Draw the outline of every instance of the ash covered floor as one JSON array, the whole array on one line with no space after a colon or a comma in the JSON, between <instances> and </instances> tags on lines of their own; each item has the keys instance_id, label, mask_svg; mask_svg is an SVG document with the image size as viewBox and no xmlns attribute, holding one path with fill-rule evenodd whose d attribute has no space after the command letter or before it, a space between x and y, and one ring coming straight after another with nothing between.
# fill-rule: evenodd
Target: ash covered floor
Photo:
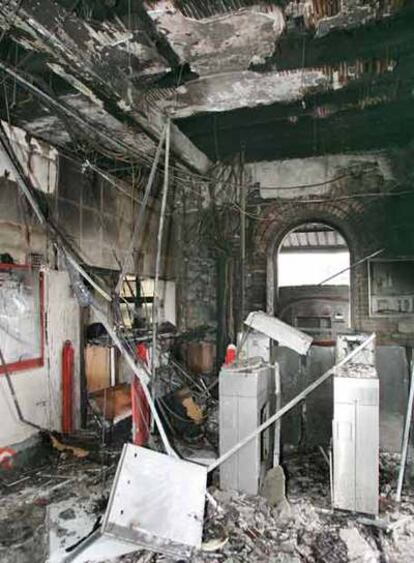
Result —
<instances>
[{"instance_id":1,"label":"ash covered floor","mask_svg":"<svg viewBox=\"0 0 414 563\"><path fill-rule=\"evenodd\" d=\"M329 476L328 467L319 450L305 453L297 452L285 456L288 500L273 509L263 497L251 497L210 487L210 491L219 503L219 509L213 513L208 509L205 522L203 550L192 558L192 562L281 562L285 563L318 562L334 563L351 562L369 563L373 562L412 563L414 556L414 488L406 484L400 506L393 501L398 470L398 456L381 455L380 519L390 522L393 529L389 531L360 523L357 515L335 512L330 509ZM97 455L82 459L55 453L36 466L20 472L12 478L3 476L1 481L2 501L0 508L0 562L5 563L61 562L71 554L65 550L93 531L105 509L120 452L116 448L112 451L107 450L103 462ZM97 561L138 562L155 563L174 559L140 550L118 557L103 557Z\"/></svg>"}]
</instances>

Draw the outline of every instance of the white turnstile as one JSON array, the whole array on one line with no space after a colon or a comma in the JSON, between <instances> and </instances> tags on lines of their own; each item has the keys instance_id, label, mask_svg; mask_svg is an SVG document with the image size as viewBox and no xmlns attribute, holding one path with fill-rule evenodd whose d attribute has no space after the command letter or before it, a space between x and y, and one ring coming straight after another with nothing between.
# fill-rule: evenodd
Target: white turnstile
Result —
<instances>
[{"instance_id":1,"label":"white turnstile","mask_svg":"<svg viewBox=\"0 0 414 563\"><path fill-rule=\"evenodd\" d=\"M276 398L276 390L280 387L274 383L278 380L278 366L271 366L256 358L238 365L223 366L219 378L219 414L220 456L255 429L275 412ZM266 472L273 464L274 451L278 452L278 448L274 449L275 429L272 427L247 444L220 467L220 486L224 489L231 489L250 494L258 494ZM276 432L277 440L280 435Z\"/></svg>"},{"instance_id":2,"label":"white turnstile","mask_svg":"<svg viewBox=\"0 0 414 563\"><path fill-rule=\"evenodd\" d=\"M371 356L357 358L358 363L351 363L339 370L334 378L333 459L333 507L340 509L376 515L378 514L379 474L379 382L374 364L374 352ZM344 336L341 345L348 338Z\"/></svg>"}]
</instances>

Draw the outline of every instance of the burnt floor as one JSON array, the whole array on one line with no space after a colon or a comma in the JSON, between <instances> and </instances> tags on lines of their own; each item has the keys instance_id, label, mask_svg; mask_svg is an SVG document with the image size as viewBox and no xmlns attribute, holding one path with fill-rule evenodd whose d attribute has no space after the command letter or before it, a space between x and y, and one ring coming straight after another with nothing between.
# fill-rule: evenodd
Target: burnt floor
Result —
<instances>
[{"instance_id":1,"label":"burnt floor","mask_svg":"<svg viewBox=\"0 0 414 563\"><path fill-rule=\"evenodd\" d=\"M394 524L394 530L387 531L360 523L357 515L331 511L330 504L329 469L320 451L316 450L311 452L294 452L285 457L285 469L287 477L288 501L276 508L270 507L264 498L220 491L213 485L210 490L219 502L220 510L213 512L208 508L205 522L203 551L193 557L192 562L282 562L287 563L316 562L337 563L354 561L363 563L380 562L411 563L414 559L414 489L409 483L404 486L402 503L398 506L393 500L398 470L398 456L381 455L380 498L380 517ZM2 472L0 484L2 501L0 508L0 562L7 563L59 562L68 556L72 547L98 524L105 509L121 446L102 450L92 448L89 457L81 459L75 457L69 452L46 451L36 460L36 464L16 472ZM167 557L142 551L137 551L114 559L104 558L100 561L147 562L173 561Z\"/></svg>"}]
</instances>

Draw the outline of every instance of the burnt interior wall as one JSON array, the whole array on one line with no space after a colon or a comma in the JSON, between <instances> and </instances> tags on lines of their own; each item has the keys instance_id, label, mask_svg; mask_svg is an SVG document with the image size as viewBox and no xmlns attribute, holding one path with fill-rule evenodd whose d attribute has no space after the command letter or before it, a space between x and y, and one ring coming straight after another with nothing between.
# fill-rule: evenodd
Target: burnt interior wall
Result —
<instances>
[{"instance_id":1,"label":"burnt interior wall","mask_svg":"<svg viewBox=\"0 0 414 563\"><path fill-rule=\"evenodd\" d=\"M214 336L217 325L217 295L218 289L216 256L203 231L203 214L202 201L190 193L183 191L175 194L175 207L173 215L173 235L171 250L175 256L174 274L177 286L177 321L179 330L183 332L206 331Z\"/></svg>"},{"instance_id":2,"label":"burnt interior wall","mask_svg":"<svg viewBox=\"0 0 414 563\"><path fill-rule=\"evenodd\" d=\"M412 176L409 165L411 150L402 151L388 152L384 157L388 165L387 173L377 165L372 168L372 160L360 161L356 169L351 161L347 167L342 163L338 174L327 173L328 177L338 177L342 179L312 189L310 194L299 190L285 191L276 198L262 198L257 192L255 202L250 209L261 220L249 221L248 288L248 308L263 309L278 315L283 307L277 288L277 252L286 234L295 227L308 222L322 222L338 230L346 240L350 251L350 263L354 264L382 248L381 258L395 259L414 255L413 225L409 218L414 210L414 199L412 189ZM398 451L401 443L401 435L408 397L408 359L414 342L414 316L410 315L379 318L370 315L368 263L364 262L351 268L351 328L356 331L375 332L377 336L377 368L380 381L380 424L381 448L390 451ZM327 383L307 400L303 420L298 409L286 419L284 437L287 442L306 446L329 442L332 400L332 387ZM288 351L280 351L283 397L284 403L334 364L334 349L313 347L307 359L292 358ZM311 177L314 162L301 161L302 173ZM274 184L287 185L290 179L277 177Z\"/></svg>"},{"instance_id":3,"label":"burnt interior wall","mask_svg":"<svg viewBox=\"0 0 414 563\"><path fill-rule=\"evenodd\" d=\"M93 172L83 171L79 164L59 155L58 178L55 188L48 193L38 192L45 210L49 217L53 219L72 247L77 251L86 265L109 270L118 270L126 254L131 238L134 224L140 205L136 190L129 183L118 181L120 190ZM45 263L53 263L53 250L44 230L33 216L25 200L21 196L15 182L4 177L0 179L0 219L2 226L1 251L10 253L17 262L24 263L30 253L41 254ZM130 267L132 272L137 268L141 277L153 277L155 267L156 239L159 213L159 202L150 199L142 237L134 246L140 250L134 254ZM162 262L162 276L167 277L171 276L172 260L169 255L168 244L164 244ZM165 228L167 233L170 227L168 216Z\"/></svg>"},{"instance_id":4,"label":"burnt interior wall","mask_svg":"<svg viewBox=\"0 0 414 563\"><path fill-rule=\"evenodd\" d=\"M177 296L179 329L197 335L197 338L215 342L217 368L222 364L227 344L235 341L238 323L241 317L239 275L240 240L239 233L239 216L231 202L237 196L234 184L234 168L220 162L216 169L212 170L211 175L214 180L210 183L198 183L192 186L185 185L179 186L176 196L174 218L175 231ZM230 180L222 180L229 176Z\"/></svg>"},{"instance_id":5,"label":"burnt interior wall","mask_svg":"<svg viewBox=\"0 0 414 563\"><path fill-rule=\"evenodd\" d=\"M315 182L316 187L310 190L286 189L290 178L281 176L280 167L275 167L278 175L273 178L273 185L285 185L283 192L276 192L274 197L263 195L254 172L267 166L267 181L272 182L270 163L256 163L251 169L247 200L246 224L247 232L246 289L244 311L240 310L240 272L237 262L240 253L239 212L231 203L236 229L228 218L219 226L213 223L209 229L217 232L215 238L203 236L201 223L211 204L195 206L191 195L186 197L190 210L175 216L178 223L183 223L182 241L183 253L179 269L185 291L181 292L183 326L187 325L193 327L212 323L217 302L227 278L218 279L212 272L217 269L218 256L224 256L233 261L233 277L232 298L242 319L250 310L267 310L276 314L280 312L277 293L277 250L288 232L301 224L309 222L322 222L338 230L345 238L350 251L350 262L354 264L380 249L382 259L414 256L414 228L411 218L414 207L414 198L411 191L413 179L410 165L413 149L409 147L401 151L389 151L380 155L331 156L326 165L328 179L334 177L334 181ZM351 326L358 331L376 331L379 343L386 344L412 345L414 341L413 316L381 318L370 317L369 303L368 264L364 261L351 269ZM315 159L304 159L297 162L303 177L312 179L315 175ZM215 291L206 286L217 283ZM228 331L234 333L229 324Z\"/></svg>"},{"instance_id":6,"label":"burnt interior wall","mask_svg":"<svg viewBox=\"0 0 414 563\"><path fill-rule=\"evenodd\" d=\"M44 268L45 283L44 300L46 316L45 327L45 365L10 374L27 419L51 430L61 431L61 363L63 342L70 340L74 347L74 387L75 391L74 420L78 421L81 406L79 400L81 360L83 353L82 324L88 321L87 315L81 313L67 272L57 270L61 265L57 259L53 242L33 214L7 167L8 163L0 150L0 253L8 253L17 264L30 264L35 255ZM18 155L31 173L31 179L44 213L55 222L61 232L81 257L87 269L91 266L101 269L119 271L119 261L123 259L131 239L133 222L139 210L141 194L127 182L116 182L119 189L95 174L81 168L81 164L56 154L56 167L51 167L52 157L48 150L33 152L20 138L17 144ZM0 447L18 444L14 450L32 445L32 439L38 432L19 423L5 378L0 378L1 402L0 409L6 416L0 435ZM159 202L150 199L140 252L131 265L132 272L136 269L142 277L154 276L156 238L159 216ZM162 258L162 277L167 276L170 270L168 235L172 223L167 216L165 228L165 245ZM50 174L55 168L58 174ZM94 321L91 313L89 321Z\"/></svg>"},{"instance_id":7,"label":"burnt interior wall","mask_svg":"<svg viewBox=\"0 0 414 563\"><path fill-rule=\"evenodd\" d=\"M407 160L407 151L387 155L393 176L387 177L375 170L365 174L361 165L357 171L343 169L344 178L335 182L321 193L305 197L287 197L264 200L258 197L249 210L258 218L249 222L249 237L250 245L248 257L249 270L247 276L249 309L266 309L277 314L280 310L277 291L277 251L286 234L295 227L305 222L322 222L338 230L344 237L349 247L351 265L382 249L381 258L399 258L414 255L414 228L409 218L414 208L414 199L409 192L412 180L411 175L403 173L403 161ZM377 318L370 316L369 301L368 265L366 261L351 268L351 326L358 331L376 331L379 343L412 345L414 341L414 326L412 315L403 319L399 317ZM373 164L367 161L366 166L370 168ZM306 168L306 158L302 163Z\"/></svg>"},{"instance_id":8,"label":"burnt interior wall","mask_svg":"<svg viewBox=\"0 0 414 563\"><path fill-rule=\"evenodd\" d=\"M52 205L54 218L69 234L75 246L80 248L87 264L102 268L117 270L122 262L129 246L135 221L139 211L141 195L139 190L132 187L131 183L115 179L115 186L93 171L82 171L79 165L61 156L58 191L53 199ZM159 202L150 197L141 238L135 242L135 249L139 248L139 253L135 252L130 267L131 272L137 270L142 277L154 276L156 247L156 235L158 227ZM162 273L165 277L172 266L166 262L165 250L162 262L163 269ZM164 229L168 232L169 227L168 218Z\"/></svg>"},{"instance_id":9,"label":"burnt interior wall","mask_svg":"<svg viewBox=\"0 0 414 563\"><path fill-rule=\"evenodd\" d=\"M195 328L208 324L212 330L224 330L227 341L235 341L230 319L236 313L243 318L251 310L268 310L278 315L283 305L277 298L277 249L288 232L303 223L322 222L338 230L349 245L351 265L383 247L382 258L414 255L414 230L410 220L414 199L406 192L413 188L409 163L411 150L381 155L381 162L369 154L351 158L340 155L334 160L340 166L332 174L331 165L326 164L326 178L340 178L309 190L284 190L275 197L263 197L253 172L249 178L248 203L246 218L247 234L246 289L245 308L241 311L239 258L240 240L232 227L220 233L231 249L226 258L227 265L232 264L231 294L223 311L221 301L229 285L229 279L217 276L217 266L224 254L217 254L217 242L201 237L200 222L203 209L193 209L192 220L178 221L183 227L183 261L176 263L180 273L180 310L187 327ZM411 315L402 320L397 318L372 318L369 313L368 264L364 262L351 270L351 328L356 331L377 332L377 366L380 379L380 402L381 448L398 452L408 395L408 352L414 341L414 320ZM306 446L329 442L331 427L332 390L328 383L307 401L305 423L302 427L298 409L285 419L285 438L288 443ZM280 351L283 397L284 403L317 378L335 362L334 348L314 348L306 360L290 357L289 351ZM306 160L297 161L309 183L318 183L314 175L314 163ZM279 168L279 177L267 177L268 185L287 186L291 176L281 177ZM234 219L239 221L240 209L234 209ZM220 316L224 313L228 320L220 325ZM218 356L218 367L223 359Z\"/></svg>"}]
</instances>

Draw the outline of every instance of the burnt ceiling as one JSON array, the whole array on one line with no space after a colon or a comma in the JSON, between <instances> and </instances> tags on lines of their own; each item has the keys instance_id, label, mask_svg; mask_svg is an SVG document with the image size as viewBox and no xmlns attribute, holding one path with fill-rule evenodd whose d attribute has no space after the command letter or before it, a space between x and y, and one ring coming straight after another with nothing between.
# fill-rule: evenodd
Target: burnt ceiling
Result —
<instances>
[{"instance_id":1,"label":"burnt ceiling","mask_svg":"<svg viewBox=\"0 0 414 563\"><path fill-rule=\"evenodd\" d=\"M313 156L319 154L372 149L405 144L412 139L411 130L414 114L412 101L414 89L414 12L408 8L405 12L388 19L351 30L339 30L318 40L303 36L283 36L272 58L255 81L256 91L251 94L259 100L263 98L261 84L272 78L272 87L267 90L268 99L279 97L277 103L263 103L259 106L249 107L247 103L237 104L245 97L243 82L239 77L240 89L220 91L217 87L205 97L210 98L212 107L217 110L227 104L228 111L204 111L208 105L196 83L192 81L179 91L176 104L177 124L211 159L225 159L244 146L247 161Z\"/></svg>"},{"instance_id":2,"label":"burnt ceiling","mask_svg":"<svg viewBox=\"0 0 414 563\"><path fill-rule=\"evenodd\" d=\"M289 158L336 152L374 149L408 143L412 138L414 77L414 13L412 0L349 0L263 1L233 0L137 1L124 0L10 0L0 6L0 90L1 116L66 150L101 151L103 161L111 154L132 161L150 163L167 116L173 119L172 151L177 163L184 168L205 173L213 161L230 158L243 147L247 160Z\"/></svg>"}]
</instances>

